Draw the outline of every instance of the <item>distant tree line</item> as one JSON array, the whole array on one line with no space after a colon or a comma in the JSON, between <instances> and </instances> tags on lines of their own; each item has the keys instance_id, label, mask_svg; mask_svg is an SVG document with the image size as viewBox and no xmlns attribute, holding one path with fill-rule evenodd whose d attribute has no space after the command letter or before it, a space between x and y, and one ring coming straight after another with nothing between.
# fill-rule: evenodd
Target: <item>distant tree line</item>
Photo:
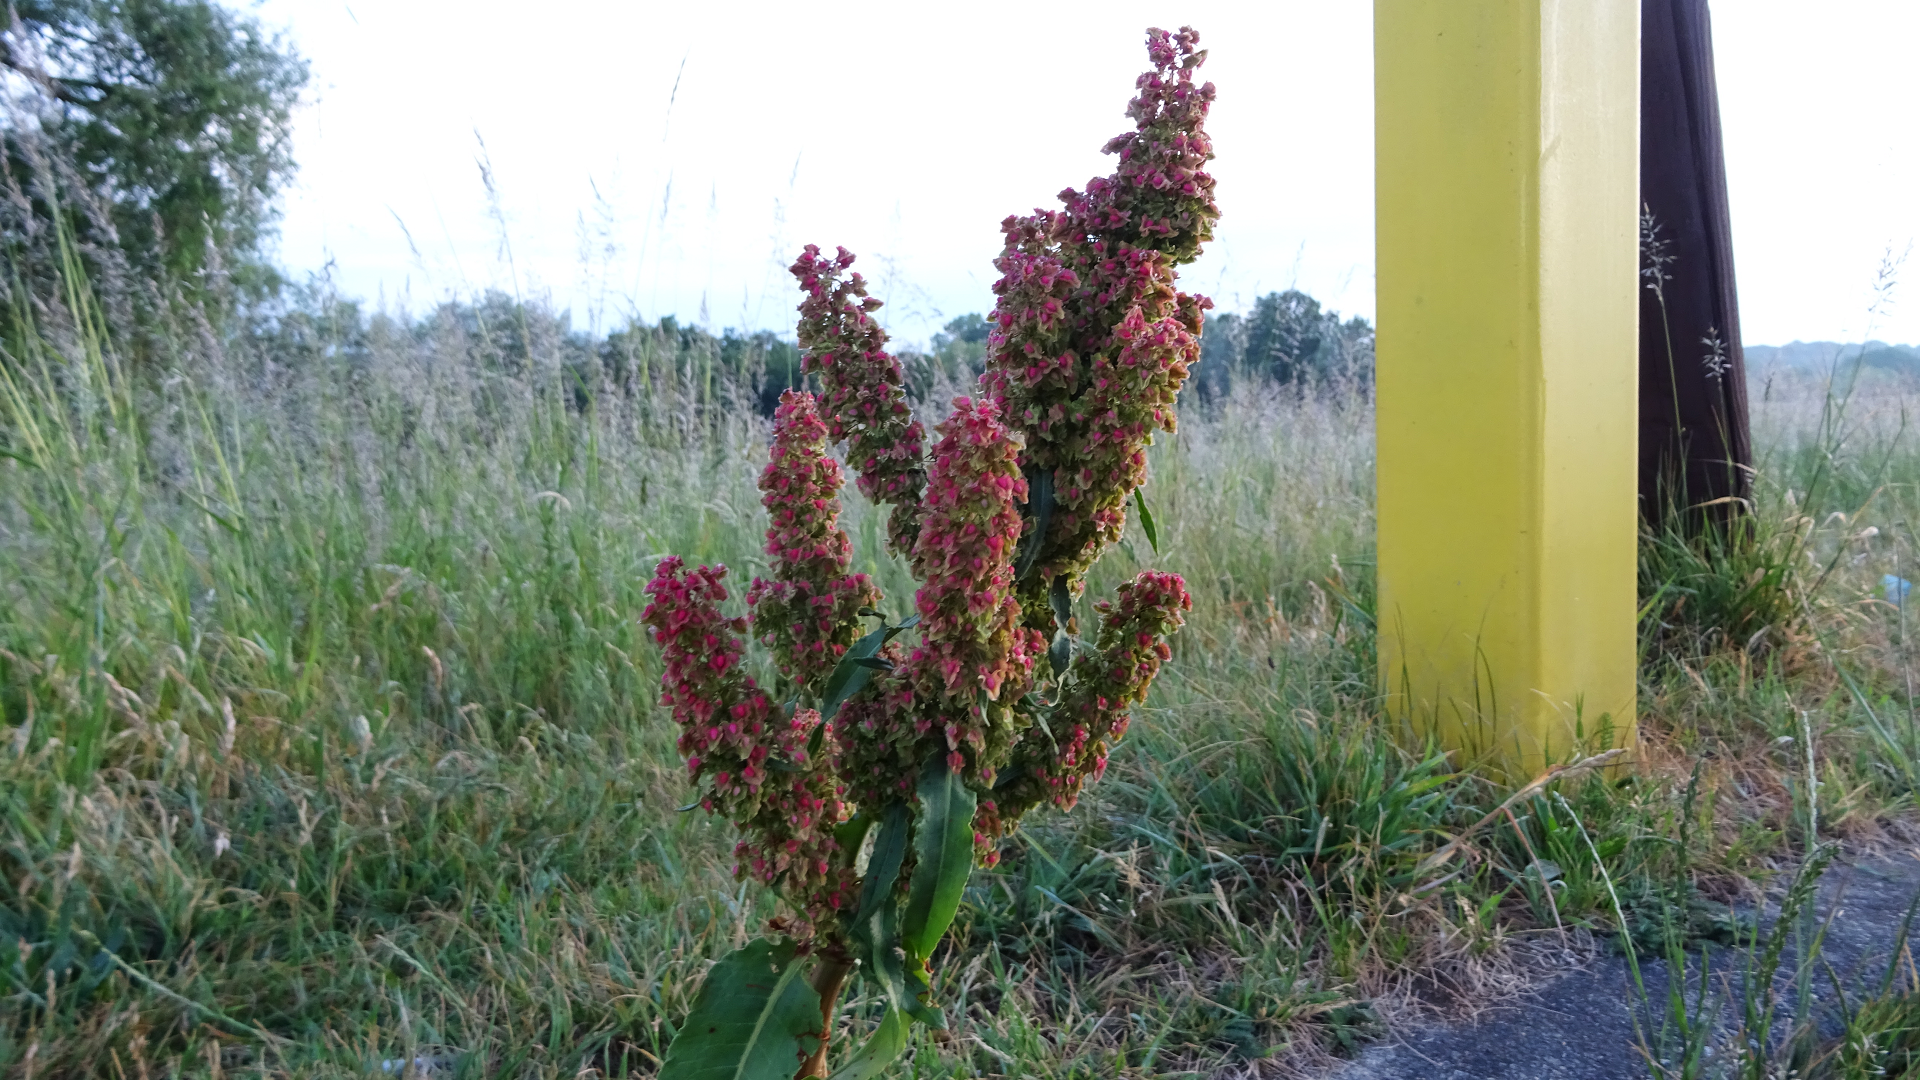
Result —
<instances>
[{"instance_id":1,"label":"distant tree line","mask_svg":"<svg viewBox=\"0 0 1920 1080\"><path fill-rule=\"evenodd\" d=\"M1306 293L1291 289L1258 298L1250 312L1213 314L1208 318L1202 338L1202 362L1195 376L1203 397L1216 399L1236 383L1258 380L1285 386L1313 387L1341 383L1371 385L1374 355L1374 329L1367 320L1358 316L1343 319Z\"/></svg>"},{"instance_id":2,"label":"distant tree line","mask_svg":"<svg viewBox=\"0 0 1920 1080\"><path fill-rule=\"evenodd\" d=\"M1371 384L1374 353L1374 329L1366 319L1356 316L1344 319L1304 292L1289 290L1260 297L1248 313L1210 313L1202 337L1202 361L1192 376L1203 400L1218 400L1234 386L1261 383L1297 387L1317 387L1343 383L1365 387ZM911 392L924 397L941 380L965 387L983 370L990 324L978 313L955 318L931 339L927 352L909 351L900 353Z\"/></svg>"},{"instance_id":3,"label":"distant tree line","mask_svg":"<svg viewBox=\"0 0 1920 1080\"><path fill-rule=\"evenodd\" d=\"M310 289L288 288L273 314L255 318L249 331L254 353L280 368L327 361L368 368L396 349L411 349L428 365L454 365L468 374L561 386L575 409L589 409L605 394L630 403L670 397L694 408L749 408L769 417L788 387L810 387L795 343L771 331L706 330L667 316L651 323L637 318L600 335L574 328L566 314L495 291L475 301L449 301L409 321L368 315L357 305ZM1374 333L1366 320L1330 313L1304 292L1291 291L1263 296L1247 314L1213 314L1202 337L1203 360L1193 375L1202 401L1217 400L1235 386L1263 384L1304 388L1370 384ZM911 398L923 403L970 391L985 363L990 325L978 312L954 318L923 347L898 350Z\"/></svg>"},{"instance_id":4,"label":"distant tree line","mask_svg":"<svg viewBox=\"0 0 1920 1080\"><path fill-rule=\"evenodd\" d=\"M496 378L561 388L577 410L591 408L604 394L633 402L668 397L717 408L749 408L770 416L785 387L804 385L798 346L769 331L746 333L730 329L715 334L667 316L653 324L637 318L599 335L572 327L569 315L537 302L523 302L496 290L475 301L449 300L414 319L368 314L356 303L311 289L288 288L272 313L256 317L247 334L250 353L277 368L329 362L369 371L384 358L409 350L422 366L454 368L483 382Z\"/></svg>"},{"instance_id":5,"label":"distant tree line","mask_svg":"<svg viewBox=\"0 0 1920 1080\"><path fill-rule=\"evenodd\" d=\"M324 353L350 363L371 359L368 334L458 344L473 372L507 375L532 373L536 363L557 364L582 408L598 393L645 399L667 385L695 401L745 404L770 415L784 389L804 384L796 345L776 332L707 331L666 317L652 324L637 319L600 336L575 330L562 314L497 293L442 306L409 325L381 323L318 289L289 287L267 259L275 195L291 176L290 115L308 76L306 62L251 14L213 0L13 0L0 27L0 195L0 247L17 278L52 278L62 263L61 231L72 240L96 289L152 314L179 299L226 310L246 335L282 350L278 364ZM1195 382L1201 401L1218 399L1236 384L1257 381L1290 386L1370 382L1374 332L1364 318L1341 318L1298 290L1264 295L1247 312L1217 314L1208 320ZM899 350L911 395L922 401L969 389L984 366L990 323L973 312L949 321L924 347ZM155 342L123 341L137 359L167 355L163 332ZM171 324L164 319L121 320L123 326Z\"/></svg>"},{"instance_id":6,"label":"distant tree line","mask_svg":"<svg viewBox=\"0 0 1920 1080\"><path fill-rule=\"evenodd\" d=\"M668 394L699 407L751 408L769 416L786 388L805 384L798 347L783 334L689 327L670 316L651 323L637 318L600 335L575 329L562 313L497 292L440 306L418 319L380 319L315 287L289 286L267 259L275 195L291 176L290 116L308 76L305 61L250 14L214 0L13 0L0 30L0 245L15 285L42 286L59 275L67 252L77 251L94 290L116 314L132 358L167 363L167 336L207 311L221 330L249 340L263 370L328 359L354 368L397 346L425 364L454 363L480 377L554 376L581 409L603 394L644 401ZM1296 386L1370 379L1373 335L1365 319L1342 319L1302 292L1291 290L1261 297L1248 312L1209 318L1195 382L1203 402L1249 380ZM972 312L951 320L923 346L898 349L911 396L923 402L969 391L984 365L991 323Z\"/></svg>"}]
</instances>

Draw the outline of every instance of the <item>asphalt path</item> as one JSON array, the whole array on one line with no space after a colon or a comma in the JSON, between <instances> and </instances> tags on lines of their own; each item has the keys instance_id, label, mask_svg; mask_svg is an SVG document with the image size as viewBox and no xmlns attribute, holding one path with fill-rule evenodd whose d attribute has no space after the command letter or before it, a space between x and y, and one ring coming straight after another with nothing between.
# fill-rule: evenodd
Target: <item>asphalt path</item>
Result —
<instances>
[{"instance_id":1,"label":"asphalt path","mask_svg":"<svg viewBox=\"0 0 1920 1080\"><path fill-rule=\"evenodd\" d=\"M1399 1031L1324 1075L1327 1080L1637 1080L1651 1076L1634 1024L1635 992L1625 956L1607 955L1544 982L1533 993L1485 1014L1475 1023L1426 1024ZM1837 997L1824 965L1830 965L1850 994L1879 986L1910 904L1920 892L1920 857L1836 862L1823 880L1818 910L1828 926L1814 983L1817 1008L1829 1033L1837 1031ZM1721 999L1713 1056L1725 1060L1743 1000L1737 974L1745 967L1745 947L1713 948L1709 954L1709 999ZM1641 969L1653 1015L1642 1014L1642 1029L1656 1031L1667 1002L1668 965L1643 959ZM1791 981L1798 962L1789 943L1776 984L1781 994L1775 1028L1792 1025L1794 998ZM1686 974L1690 1002L1699 980L1697 956Z\"/></svg>"}]
</instances>

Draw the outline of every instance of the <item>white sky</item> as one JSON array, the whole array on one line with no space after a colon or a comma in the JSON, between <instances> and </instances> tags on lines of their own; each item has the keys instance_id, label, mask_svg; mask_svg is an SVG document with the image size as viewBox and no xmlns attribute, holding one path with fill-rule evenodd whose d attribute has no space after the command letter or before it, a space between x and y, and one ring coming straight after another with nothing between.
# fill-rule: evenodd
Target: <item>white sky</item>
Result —
<instances>
[{"instance_id":1,"label":"white sky","mask_svg":"<svg viewBox=\"0 0 1920 1080\"><path fill-rule=\"evenodd\" d=\"M329 265L342 292L413 311L490 286L553 298L582 327L670 314L711 327L790 328L796 294L784 270L804 242L854 249L896 337L921 341L954 314L990 310L999 222L1111 168L1099 146L1123 130L1146 25L1198 27L1219 94L1211 122L1223 216L1214 244L1183 281L1233 311L1268 291L1299 286L1341 312L1372 315L1371 3L1360 0L936 4L630 3L360 0L266 0L258 10L311 60L315 77L295 135L300 174L285 202L281 259L298 272ZM1868 321L1882 254L1905 250L1920 233L1920 80L1914 76L1920 5L1911 0L1721 0L1713 5L1745 341L1920 339L1920 258L1908 264L1891 308ZM498 198L490 202L477 165L483 138Z\"/></svg>"}]
</instances>

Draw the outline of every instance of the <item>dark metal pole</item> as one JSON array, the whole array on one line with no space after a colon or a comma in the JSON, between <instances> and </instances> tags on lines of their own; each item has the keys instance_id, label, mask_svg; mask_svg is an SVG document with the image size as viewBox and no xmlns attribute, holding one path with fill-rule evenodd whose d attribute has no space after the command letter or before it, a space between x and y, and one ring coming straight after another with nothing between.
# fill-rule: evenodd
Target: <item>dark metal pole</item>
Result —
<instances>
[{"instance_id":1,"label":"dark metal pole","mask_svg":"<svg viewBox=\"0 0 1920 1080\"><path fill-rule=\"evenodd\" d=\"M1653 523L1678 510L1686 528L1728 519L1746 507L1752 481L1752 448L1734 276L1730 217L1707 0L1643 0L1641 94L1642 285L1640 311L1640 493L1643 518Z\"/></svg>"}]
</instances>

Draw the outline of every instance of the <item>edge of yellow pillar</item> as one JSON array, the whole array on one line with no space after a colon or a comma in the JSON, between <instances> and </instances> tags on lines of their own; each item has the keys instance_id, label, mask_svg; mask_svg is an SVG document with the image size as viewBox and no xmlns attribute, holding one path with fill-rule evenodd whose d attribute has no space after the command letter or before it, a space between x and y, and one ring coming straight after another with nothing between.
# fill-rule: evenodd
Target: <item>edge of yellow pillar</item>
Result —
<instances>
[{"instance_id":1,"label":"edge of yellow pillar","mask_svg":"<svg viewBox=\"0 0 1920 1080\"><path fill-rule=\"evenodd\" d=\"M1524 778L1574 754L1635 741L1639 0L1376 0L1377 410L1379 653L1388 713L1498 775Z\"/></svg>"}]
</instances>

